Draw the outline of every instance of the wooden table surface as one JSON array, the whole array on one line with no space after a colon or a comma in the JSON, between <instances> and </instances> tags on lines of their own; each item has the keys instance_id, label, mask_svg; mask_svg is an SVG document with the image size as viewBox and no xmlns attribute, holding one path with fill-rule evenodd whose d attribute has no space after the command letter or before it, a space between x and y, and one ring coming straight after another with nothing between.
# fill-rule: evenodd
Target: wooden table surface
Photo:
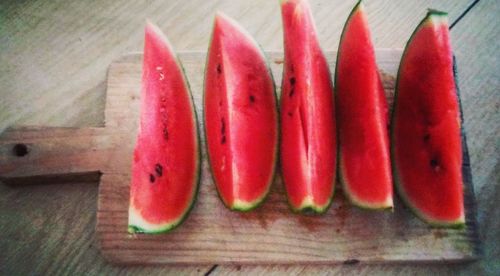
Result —
<instances>
[{"instance_id":1,"label":"wooden table surface","mask_svg":"<svg viewBox=\"0 0 500 276\"><path fill-rule=\"evenodd\" d=\"M356 274L392 273L399 274L457 274L500 274L500 210L495 208L500 197L500 63L498 51L500 47L500 2L495 0L482 0L472 5L473 0L422 1L415 0L399 1L371 0L366 3L374 43L377 48L402 48L428 7L449 11L450 22L460 19L451 31L452 43L458 60L459 78L478 209L478 218L484 253L483 260L474 263L450 265L418 265L262 266L198 266L117 267L106 263L100 255L95 235L97 183L58 183L17 187L0 185L0 275L48 274L215 274L319 274L351 273ZM103 126L106 70L111 61L129 52L142 50L144 20L149 18L158 24L170 39L176 50L206 50L214 12L219 9L238 20L266 50L282 50L282 31L278 0L246 1L242 0L208 1L58 1L41 0L37 1L0 1L0 131L11 125L82 126ZM343 24L355 1L310 0L322 47L327 50L336 50Z\"/></svg>"}]
</instances>

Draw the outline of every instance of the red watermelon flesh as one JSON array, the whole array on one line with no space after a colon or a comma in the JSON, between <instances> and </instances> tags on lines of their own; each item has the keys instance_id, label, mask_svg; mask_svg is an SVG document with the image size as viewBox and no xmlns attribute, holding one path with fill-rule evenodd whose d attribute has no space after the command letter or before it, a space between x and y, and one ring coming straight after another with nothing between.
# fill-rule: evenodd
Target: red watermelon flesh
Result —
<instances>
[{"instance_id":1,"label":"red watermelon flesh","mask_svg":"<svg viewBox=\"0 0 500 276\"><path fill-rule=\"evenodd\" d=\"M285 55L281 99L281 159L282 171L290 207L295 211L311 211L320 213L326 211L333 195L336 167L336 141L333 90L327 61L320 47L310 9L307 1L297 0L281 1L281 7L284 35L284 45Z\"/></svg>"},{"instance_id":2,"label":"red watermelon flesh","mask_svg":"<svg viewBox=\"0 0 500 276\"><path fill-rule=\"evenodd\" d=\"M431 10L417 28L410 39L404 52L399 69L394 110L392 120L392 151L394 175L399 194L418 216L430 224L438 226L459 226L464 224L464 212L462 174L462 155L460 129L461 125L455 84L452 65L452 54L446 13Z\"/></svg>"},{"instance_id":3,"label":"red watermelon flesh","mask_svg":"<svg viewBox=\"0 0 500 276\"><path fill-rule=\"evenodd\" d=\"M363 3L360 1L354 8L347 21L342 34L337 59L335 88L337 108L337 120L339 131L339 173L344 192L353 204L361 207L373 209L384 208L392 208L393 204L392 195L392 180L388 136L387 103L378 71Z\"/></svg>"},{"instance_id":4,"label":"red watermelon flesh","mask_svg":"<svg viewBox=\"0 0 500 276\"><path fill-rule=\"evenodd\" d=\"M277 110L273 79L263 54L256 42L238 23L219 12L215 19L205 74L204 115L208 154L214 178L219 195L226 206L232 210L247 211L257 206L266 196L274 177L277 155L278 133Z\"/></svg>"},{"instance_id":5,"label":"red watermelon flesh","mask_svg":"<svg viewBox=\"0 0 500 276\"><path fill-rule=\"evenodd\" d=\"M183 71L169 43L158 27L148 22L145 31L145 39L141 99L140 125L134 153L131 184L129 214L129 232L158 233L170 230L182 222L194 202L199 178L199 149L196 116L187 81L184 76Z\"/></svg>"}]
</instances>

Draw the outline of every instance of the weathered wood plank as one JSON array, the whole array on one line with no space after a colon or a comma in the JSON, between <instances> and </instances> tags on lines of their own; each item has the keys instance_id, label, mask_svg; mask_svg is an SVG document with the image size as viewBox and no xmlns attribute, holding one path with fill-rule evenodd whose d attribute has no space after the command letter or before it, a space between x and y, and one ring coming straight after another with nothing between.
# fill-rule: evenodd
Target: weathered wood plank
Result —
<instances>
[{"instance_id":1,"label":"weathered wood plank","mask_svg":"<svg viewBox=\"0 0 500 276\"><path fill-rule=\"evenodd\" d=\"M15 124L63 126L102 126L104 118L106 70L112 60L129 51L142 49L142 24L146 16L157 22L168 35L178 50L205 50L208 40L212 13L217 8L240 20L266 49L281 49L281 32L276 1L189 1L187 6L181 8L172 1L131 1L91 2L38 0L34 1L0 1L0 80L2 84L0 106L0 130ZM15 188L0 185L0 214L3 222L0 226L3 237L0 241L1 274L63 273L112 274L116 273L158 275L167 273L180 274L202 274L212 266L198 268L182 267L113 267L103 261L98 252L94 232L97 185L50 185ZM494 62L498 45L494 43L499 31L496 16L499 12L497 1L482 1L452 32L453 42L459 61L465 113L475 183L478 188L479 217L483 237L486 241L485 260L474 265L473 273L480 275L488 271L493 275L498 270L500 226L494 218L499 217L495 204L499 196L500 170L498 166L498 104L498 62ZM376 46L382 48L403 47L407 37L429 6L449 11L452 21L465 7L470 0L452 1L366 1ZM338 268L330 266L293 266L284 272L295 271L310 274L358 273L363 274L386 273L415 274L454 274L472 266L368 266L358 265ZM355 1L311 1L315 15L322 12L322 18L316 18L323 48L331 50L336 49L341 26ZM265 274L281 271L283 266L244 266L241 271ZM235 271L232 266L219 266L215 271ZM269 13L263 13L269 8L274 10ZM473 81L464 81L464 75ZM470 90L476 92L469 97ZM73 233L65 236L65 231Z\"/></svg>"},{"instance_id":2,"label":"weathered wood plank","mask_svg":"<svg viewBox=\"0 0 500 276\"><path fill-rule=\"evenodd\" d=\"M109 166L108 157L110 152L114 150L119 142L119 137L110 132L106 132L103 128L68 128L46 127L21 127L8 130L1 134L0 147L0 179L7 184L24 183L29 184L36 183L59 182L65 180L82 181L99 181L99 171Z\"/></svg>"},{"instance_id":3,"label":"weathered wood plank","mask_svg":"<svg viewBox=\"0 0 500 276\"><path fill-rule=\"evenodd\" d=\"M221 203L212 181L205 151L203 147L201 186L198 200L190 216L181 228L166 235L131 235L127 233L127 226L129 187L129 164L112 172L104 170L99 191L97 230L103 255L112 262L140 264L157 263L186 264L208 264L317 263L365 262L369 263L398 262L462 261L476 258L477 233L473 221L474 214L470 212L472 194L469 188L466 189L467 229L432 229L420 221L397 201L395 212L368 212L351 207L338 191L330 211L325 216L305 216L292 214L287 206L283 185L279 176L272 187L269 197L260 209L245 214L228 211ZM115 62L110 66L107 96L106 128L122 129L130 136L121 141L133 145L138 116L141 69L141 55L132 55ZM179 55L190 83L197 112L201 115L204 61L206 54L202 52L187 52ZM383 73L382 81L391 103L394 86L394 77L402 50L377 51L378 64ZM282 53L272 52L268 54L278 89L281 82ZM132 155L132 147L119 146L110 161ZM337 52L326 52L332 71Z\"/></svg>"},{"instance_id":4,"label":"weathered wood plank","mask_svg":"<svg viewBox=\"0 0 500 276\"><path fill-rule=\"evenodd\" d=\"M459 82L466 130L467 134L477 202L479 227L483 246L484 258L479 262L468 267L463 272L467 274L497 274L500 269L500 220L496 219L500 217L500 209L496 207L500 194L500 123L500 68L500 56L498 52L500 48L500 27L498 14L500 14L500 2L487 0L478 3L451 31L452 41L458 63Z\"/></svg>"},{"instance_id":5,"label":"weathered wood plank","mask_svg":"<svg viewBox=\"0 0 500 276\"><path fill-rule=\"evenodd\" d=\"M500 29L497 16L500 12L500 4L496 1L480 1L451 31L453 48L457 57L459 69L459 82L465 122L464 126L468 135L468 139L478 210L478 221L483 242L484 257L478 262L466 265L429 266L405 265L372 265L316 266L285 266L279 265L257 266L218 266L213 275L261 275L271 273L278 275L336 275L351 274L362 275L393 274L404 275L417 273L423 275L456 275L460 273L471 275L496 275L499 270L500 248L498 247L500 234L500 221L492 218L500 217L499 209L495 207L497 200L500 196L500 178L498 133L500 133L500 113L499 96L500 78L498 74L498 56Z\"/></svg>"},{"instance_id":6,"label":"weathered wood plank","mask_svg":"<svg viewBox=\"0 0 500 276\"><path fill-rule=\"evenodd\" d=\"M215 11L220 9L241 22L266 50L282 50L281 22L278 1L246 1L242 0L204 1L133 1L125 0L91 4L79 1L43 1L1 2L0 16L7 24L0 24L0 62L0 82L2 86L2 100L0 104L0 131L11 125L39 125L62 126L102 125L104 118L105 73L110 63L124 53L142 48L144 20L149 18L156 22L166 33L177 50L206 50ZM385 48L402 47L413 27L424 14L427 6L449 10L452 18L458 15L469 0L423 1L385 1L366 1L373 28L373 35L376 47ZM328 50L336 50L343 24L355 1L339 1L319 0L310 2L317 22L321 45Z\"/></svg>"}]
</instances>

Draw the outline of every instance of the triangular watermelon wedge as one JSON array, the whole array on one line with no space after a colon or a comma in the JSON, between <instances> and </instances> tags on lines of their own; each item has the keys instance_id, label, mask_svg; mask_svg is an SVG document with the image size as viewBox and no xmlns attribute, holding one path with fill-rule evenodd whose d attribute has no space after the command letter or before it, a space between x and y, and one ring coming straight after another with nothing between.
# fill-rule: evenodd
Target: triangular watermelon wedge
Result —
<instances>
[{"instance_id":1,"label":"triangular watermelon wedge","mask_svg":"<svg viewBox=\"0 0 500 276\"><path fill-rule=\"evenodd\" d=\"M167 39L158 27L148 21L145 31L145 38L142 83L139 132L135 147L132 168L132 176L130 192L129 225L128 229L130 233L159 233L169 231L181 223L187 215L195 200L199 181L200 165L199 142L196 115L188 84L183 72L181 65Z\"/></svg>"},{"instance_id":2,"label":"triangular watermelon wedge","mask_svg":"<svg viewBox=\"0 0 500 276\"><path fill-rule=\"evenodd\" d=\"M350 14L345 25L341 38L337 59L335 85L337 109L337 119L339 139L339 176L345 194L354 205L370 209L381 209L392 208L393 204L392 193L392 177L389 148L387 103L375 60L375 55L363 3L359 1Z\"/></svg>"},{"instance_id":3,"label":"triangular watermelon wedge","mask_svg":"<svg viewBox=\"0 0 500 276\"><path fill-rule=\"evenodd\" d=\"M434 226L453 227L463 226L465 220L463 194L461 132L460 113L453 71L453 62L449 31L446 13L431 9L415 30L407 44L400 64L396 86L395 102L391 125L392 153L394 178L398 192L410 208L423 220Z\"/></svg>"},{"instance_id":4,"label":"triangular watermelon wedge","mask_svg":"<svg viewBox=\"0 0 500 276\"><path fill-rule=\"evenodd\" d=\"M275 174L278 144L278 117L274 84L271 73L263 53L250 34L235 21L227 16L219 12L215 18L205 72L204 115L207 149L213 176L219 195L226 207L232 210L241 211L248 211L258 206L268 193Z\"/></svg>"},{"instance_id":5,"label":"triangular watermelon wedge","mask_svg":"<svg viewBox=\"0 0 500 276\"><path fill-rule=\"evenodd\" d=\"M306 212L323 213L329 208L333 194L336 169L336 136L333 88L328 64L319 44L314 23L308 2L304 0L281 0L281 8L284 36L284 48L285 54L281 98L281 167L289 204L292 210L298 212Z\"/></svg>"}]
</instances>

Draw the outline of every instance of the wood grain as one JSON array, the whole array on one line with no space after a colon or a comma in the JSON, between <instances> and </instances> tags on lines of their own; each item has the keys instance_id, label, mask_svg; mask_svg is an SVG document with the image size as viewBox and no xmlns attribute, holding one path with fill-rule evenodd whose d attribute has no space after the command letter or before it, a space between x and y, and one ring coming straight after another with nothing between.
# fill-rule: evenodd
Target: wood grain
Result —
<instances>
[{"instance_id":1,"label":"wood grain","mask_svg":"<svg viewBox=\"0 0 500 276\"><path fill-rule=\"evenodd\" d=\"M7 131L0 141L1 156L0 163L0 175L4 180L12 183L34 181L40 177L69 176L73 178L90 173L102 173L98 199L97 230L103 254L111 262L140 264L153 263L191 264L230 263L355 263L474 260L477 256L479 249L475 218L469 159L464 138L464 166L467 227L461 230L431 229L412 215L397 202L395 212L369 212L350 207L339 192L332 206L332 210L325 216L305 216L292 214L288 208L282 182L278 175L266 204L252 213L229 212L221 203L216 193L204 149L202 156L202 182L198 202L190 217L181 229L166 235L131 235L127 233L128 203L131 159L138 123L139 99L141 68L141 54L127 55L111 65L108 74L108 85L106 107L106 123L104 128L21 128ZM190 83L197 111L200 115L205 52L187 52L180 55ZM392 103L395 73L402 50L381 50L376 53L388 102ZM282 53L270 52L271 68L279 85L282 66ZM333 66L336 52L328 52L327 57L334 73ZM15 148L24 144L25 150L21 153Z\"/></svg>"},{"instance_id":2,"label":"wood grain","mask_svg":"<svg viewBox=\"0 0 500 276\"><path fill-rule=\"evenodd\" d=\"M281 49L281 33L279 13L276 2L265 0L248 1L240 0L225 0L217 1L195 0L180 5L174 0L92 2L39 0L31 1L0 1L0 96L0 130L12 125L89 126L103 126L104 116L106 71L111 61L126 52L141 50L144 18L148 17L157 23L167 34L177 50L206 50L213 12L218 9L227 13L242 23L252 33L265 49ZM499 3L493 0L482 0L452 31L452 41L459 63L460 83L476 190L481 235L485 246L485 256L481 261L466 265L343 265L339 266L315 265L218 266L212 273L225 275L250 274L312 275L353 274L363 275L388 274L456 275L464 273L479 275L496 275L500 269L498 260L500 256L500 230L499 209L495 207L500 196L500 178L498 133L500 133L498 88L499 84L497 53L500 27L498 23ZM143 275L202 275L213 266L179 266L127 267L113 266L103 260L98 250L94 227L96 219L97 183L76 183L64 185L55 180L46 185L24 186L13 186L0 185L0 210L2 239L0 239L0 274L11 275L44 274ZM412 0L404 1L378 0L366 2L370 24L376 47L392 48L403 47L410 33L429 7L448 11L452 22L472 0ZM342 25L356 0L310 0L323 46L327 50L336 49Z\"/></svg>"},{"instance_id":3,"label":"wood grain","mask_svg":"<svg viewBox=\"0 0 500 276\"><path fill-rule=\"evenodd\" d=\"M278 2L266 0L252 1L240 0L204 1L139 1L121 0L103 3L93 2L92 4L78 1L39 1L1 1L0 18L9 24L0 24L0 62L0 82L2 86L0 108L0 132L10 125L87 126L102 126L104 119L106 69L111 62L125 53L142 49L144 23L146 18L153 20L168 36L176 50L206 50L215 11L220 10L237 19L256 39L266 50L282 50L281 20ZM367 1L368 16L373 27L373 36L376 47L394 48L403 46L408 36L429 7L447 10L453 20L465 7L469 0L402 1L384 0L380 1ZM321 45L328 50L337 50L341 29L355 1L312 0L311 5L317 24Z\"/></svg>"},{"instance_id":4,"label":"wood grain","mask_svg":"<svg viewBox=\"0 0 500 276\"><path fill-rule=\"evenodd\" d=\"M184 225L171 233L163 235L131 235L127 233L127 225L129 188L129 165L125 161L121 173L118 166L114 172L103 170L99 192L97 222L97 230L103 255L112 262L134 264L168 263L175 264L204 264L315 263L357 263L456 261L477 259L478 243L474 214L471 209L473 202L470 179L466 179L468 185L466 190L467 226L464 230L444 229L432 229L417 219L397 201L395 212L368 212L351 207L338 191L330 211L324 216L305 216L292 214L287 206L283 185L279 176L273 185L270 196L261 208L249 213L230 212L222 204L217 196L204 150L203 153L202 180L198 201ZM108 73L108 83L106 117L106 127L122 129L130 135L122 142L109 161L130 160L135 134L132 130L137 128L137 124L141 69L141 55L131 55L113 63ZM205 53L180 53L193 94L197 112L201 114L203 76ZM377 54L388 98L392 102L394 75L402 51L380 50ZM271 52L269 56L276 83L280 84L282 53ZM328 52L327 57L333 67L336 52ZM467 173L469 168L465 161Z\"/></svg>"},{"instance_id":5,"label":"wood grain","mask_svg":"<svg viewBox=\"0 0 500 276\"><path fill-rule=\"evenodd\" d=\"M478 262L460 271L465 274L473 274L496 275L500 270L500 219L500 209L496 207L500 194L500 123L500 77L499 73L500 57L498 50L500 46L500 40L491 38L500 36L500 26L497 14L500 14L500 1L480 1L451 31L452 44L454 48L458 63L459 82L464 116L465 118L464 127L467 133L474 183L475 192L477 200L478 220L480 227L480 237L483 242L483 258Z\"/></svg>"},{"instance_id":6,"label":"wood grain","mask_svg":"<svg viewBox=\"0 0 500 276\"><path fill-rule=\"evenodd\" d=\"M106 133L103 128L73 128L41 127L19 127L5 131L1 137L0 144L0 176L2 181L8 184L29 183L37 182L42 183L72 180L77 181L95 181L99 179L99 171L106 166L109 153L115 149L117 140L110 133Z\"/></svg>"}]
</instances>

